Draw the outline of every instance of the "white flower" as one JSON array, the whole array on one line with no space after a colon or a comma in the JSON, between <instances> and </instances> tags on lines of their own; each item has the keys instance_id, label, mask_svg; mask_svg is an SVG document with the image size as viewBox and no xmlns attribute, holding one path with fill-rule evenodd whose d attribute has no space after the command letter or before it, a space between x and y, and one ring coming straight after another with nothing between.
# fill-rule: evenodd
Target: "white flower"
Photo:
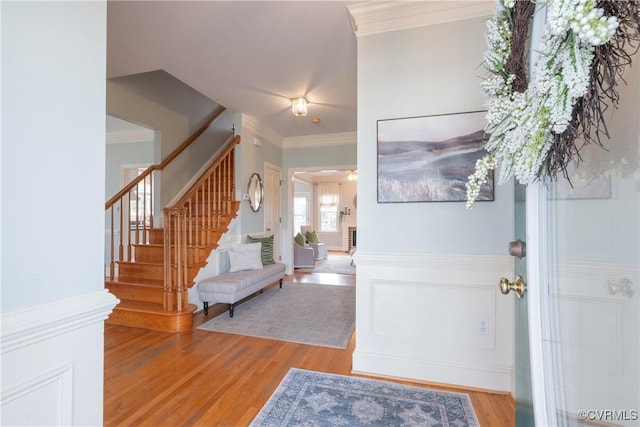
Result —
<instances>
[{"instance_id":1,"label":"white flower","mask_svg":"<svg viewBox=\"0 0 640 427\"><path fill-rule=\"evenodd\" d=\"M485 147L489 154L478 161L475 172L469 178L467 184L467 208L471 207L486 179L489 170L501 165L500 184L514 177L518 182L527 185L536 179L549 150L555 134L562 134L570 124L575 103L584 96L589 87L591 66L594 58L594 46L607 43L615 33L619 24L616 16L605 17L603 9L596 7L595 0L547 0L547 21L538 50L540 54L534 66L533 78L524 93L513 92L512 85L515 77L507 72L504 67L510 57L512 10L516 0L498 0L499 6L494 17L488 21L486 39L489 50L484 54L485 66L490 73L480 86L487 97L486 132L490 135Z\"/></svg>"}]
</instances>

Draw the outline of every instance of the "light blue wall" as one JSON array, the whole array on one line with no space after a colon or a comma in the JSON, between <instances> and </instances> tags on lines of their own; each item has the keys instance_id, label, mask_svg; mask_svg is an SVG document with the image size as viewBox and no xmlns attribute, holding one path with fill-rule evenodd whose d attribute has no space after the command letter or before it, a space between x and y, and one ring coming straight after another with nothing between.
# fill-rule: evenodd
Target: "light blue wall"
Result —
<instances>
[{"instance_id":1,"label":"light blue wall","mask_svg":"<svg viewBox=\"0 0 640 427\"><path fill-rule=\"evenodd\" d=\"M253 212L249 206L247 201L242 200L242 195L247 192L247 188L250 176L255 172L259 174L264 181L265 177L265 162L278 167L282 167L282 149L262 136L244 129L241 127L242 119L240 113L236 117L236 127L240 129L241 138L241 142L237 147L236 180L237 196L241 203L239 215L239 222L237 234L258 233L264 232L264 209L261 208L258 212ZM259 145L253 143L257 137Z\"/></svg>"},{"instance_id":2,"label":"light blue wall","mask_svg":"<svg viewBox=\"0 0 640 427\"><path fill-rule=\"evenodd\" d=\"M91 293L104 288L104 191L96 191L105 188L105 117L106 43L106 2L2 2L1 26L2 36L2 65L1 120L2 124L0 180L2 184L0 195L1 214L0 231L2 248L0 252L1 312L5 313ZM74 386L83 382L74 378Z\"/></svg>"},{"instance_id":3,"label":"light blue wall","mask_svg":"<svg viewBox=\"0 0 640 427\"><path fill-rule=\"evenodd\" d=\"M201 126L204 122L219 106L214 102L164 71L159 70L150 72L107 79L107 114L157 130L161 142L156 144L155 163L157 164L171 153ZM232 130L235 114L230 111L225 111L210 128L191 145L188 150L171 163L160 175L160 183L156 189L161 196L156 199L160 206L166 206L184 187L194 175L212 156L232 134Z\"/></svg>"},{"instance_id":4,"label":"light blue wall","mask_svg":"<svg viewBox=\"0 0 640 427\"><path fill-rule=\"evenodd\" d=\"M367 251L479 254L506 254L507 244L513 237L513 185L509 184L496 187L494 202L476 203L472 210L466 210L464 202L454 203L411 203L377 204L377 155L376 144L377 120L453 113L482 110L484 99L479 86L482 69L482 54L486 48L484 38L485 22L482 18L362 37L358 42L358 248Z\"/></svg>"}]
</instances>

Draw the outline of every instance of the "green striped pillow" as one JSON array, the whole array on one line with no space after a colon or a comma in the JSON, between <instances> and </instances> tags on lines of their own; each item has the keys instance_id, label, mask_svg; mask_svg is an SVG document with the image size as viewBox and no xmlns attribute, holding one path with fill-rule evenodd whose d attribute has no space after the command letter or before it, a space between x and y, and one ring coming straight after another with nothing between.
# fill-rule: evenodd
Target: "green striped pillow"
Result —
<instances>
[{"instance_id":1,"label":"green striped pillow","mask_svg":"<svg viewBox=\"0 0 640 427\"><path fill-rule=\"evenodd\" d=\"M261 260L263 265L275 264L274 257L274 236L272 235L264 237L253 237L247 234L247 243L261 243Z\"/></svg>"}]
</instances>

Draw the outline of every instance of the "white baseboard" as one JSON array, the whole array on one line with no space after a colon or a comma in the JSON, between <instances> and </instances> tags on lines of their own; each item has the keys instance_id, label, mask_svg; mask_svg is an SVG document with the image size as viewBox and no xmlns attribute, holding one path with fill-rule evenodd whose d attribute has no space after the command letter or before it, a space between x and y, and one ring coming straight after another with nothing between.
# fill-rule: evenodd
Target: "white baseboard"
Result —
<instances>
[{"instance_id":1,"label":"white baseboard","mask_svg":"<svg viewBox=\"0 0 640 427\"><path fill-rule=\"evenodd\" d=\"M467 363L453 363L439 362L393 357L386 355L360 352L356 350L353 355L353 361L354 371L362 373L375 373L376 375L407 379L458 386L468 388L476 388L491 391L505 392L510 390L512 378L514 374L512 366L477 366Z\"/></svg>"}]
</instances>

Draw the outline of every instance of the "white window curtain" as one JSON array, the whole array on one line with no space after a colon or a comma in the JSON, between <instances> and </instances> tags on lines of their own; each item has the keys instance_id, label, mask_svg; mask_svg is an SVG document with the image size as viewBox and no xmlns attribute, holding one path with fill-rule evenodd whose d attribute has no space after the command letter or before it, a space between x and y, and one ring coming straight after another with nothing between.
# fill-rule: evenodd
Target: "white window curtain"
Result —
<instances>
[{"instance_id":1,"label":"white window curtain","mask_svg":"<svg viewBox=\"0 0 640 427\"><path fill-rule=\"evenodd\" d=\"M339 202L339 187L338 183L318 183L318 191L320 206L327 208L333 206L337 206Z\"/></svg>"},{"instance_id":2,"label":"white window curtain","mask_svg":"<svg viewBox=\"0 0 640 427\"><path fill-rule=\"evenodd\" d=\"M321 232L338 232L338 215L339 193L339 185L336 183L320 183L317 188L318 192L319 208L319 215L320 221L319 228Z\"/></svg>"}]
</instances>

